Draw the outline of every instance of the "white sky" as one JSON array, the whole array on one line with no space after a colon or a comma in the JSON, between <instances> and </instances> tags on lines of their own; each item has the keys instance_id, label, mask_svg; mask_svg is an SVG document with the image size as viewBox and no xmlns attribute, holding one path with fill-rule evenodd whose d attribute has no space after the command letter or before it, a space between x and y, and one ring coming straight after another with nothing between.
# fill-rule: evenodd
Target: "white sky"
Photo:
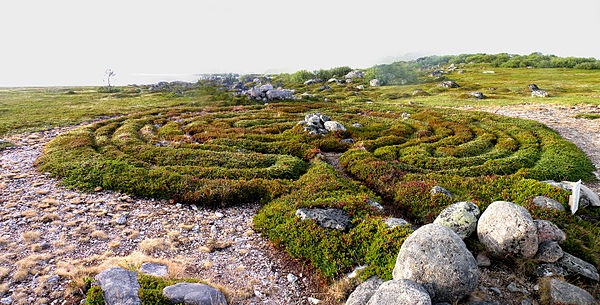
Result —
<instances>
[{"instance_id":1,"label":"white sky","mask_svg":"<svg viewBox=\"0 0 600 305\"><path fill-rule=\"evenodd\" d=\"M195 73L220 72L292 72L299 69L327 68L341 65L364 67L412 55L475 53L479 52L494 53L502 52L528 54L535 51L562 56L600 57L600 0L510 0L496 1L470 0L436 1L432 0L392 1L374 0L352 1L231 0L161 1L142 0L1 0L0 5L0 86L85 85L98 85L103 83L105 68L111 68L117 73L116 84L148 83L160 80L188 79Z\"/></svg>"}]
</instances>

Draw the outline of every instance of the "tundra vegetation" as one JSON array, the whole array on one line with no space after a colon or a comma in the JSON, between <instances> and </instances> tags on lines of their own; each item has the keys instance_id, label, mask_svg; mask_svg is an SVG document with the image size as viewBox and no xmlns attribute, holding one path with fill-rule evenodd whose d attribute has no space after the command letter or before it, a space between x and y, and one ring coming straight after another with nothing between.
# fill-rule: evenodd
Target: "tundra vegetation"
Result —
<instances>
[{"instance_id":1,"label":"tundra vegetation","mask_svg":"<svg viewBox=\"0 0 600 305\"><path fill-rule=\"evenodd\" d=\"M538 181L545 180L595 181L595 167L580 149L540 123L480 112L452 110L441 106L547 103L561 104L598 103L600 94L600 64L594 59L561 58L534 53L528 56L486 55L433 56L410 62L376 66L365 70L366 78L326 82L331 78L342 80L351 69L347 67L273 75L271 82L307 95L300 99L265 103L234 95L224 88L203 81L181 91L149 91L142 87L127 86L114 93L97 92L94 88L0 89L0 134L17 133L109 117L59 136L48 144L38 162L39 169L61 179L64 185L84 190L100 187L140 196L171 199L177 202L213 206L225 206L259 201L265 204L254 220L255 229L296 258L312 266L332 281L360 264L368 266L362 274L364 278L375 275L389 280L399 248L412 231L408 226L389 229L383 222L389 216L403 217L418 225L431 223L444 208L457 201L472 201L483 211L490 203L500 200L513 202L526 208L534 218L550 220L568 234L563 250L600 265L600 227L585 220L600 218L597 208L581 210L579 217L557 211L541 209L532 203L534 196L547 196L567 206L569 193ZM352 226L346 231L327 229L294 216L297 208L341 208L352 218ZM308 113L323 113L346 126L346 130L311 136L299 123ZM441 88L429 74L435 65L458 65L463 72L444 75L460 84L460 88ZM341 153L340 164L350 180L322 159L323 153ZM531 98L527 86L532 82L549 91L551 98ZM431 196L430 189L437 185L448 189L456 197ZM475 236L465 240L471 249L482 248ZM487 99L472 99L467 93L481 90ZM371 201L383 203L387 211L382 212L371 205ZM306 80L319 78L330 87L323 88L324 83L304 84ZM369 86L370 79L379 79L385 86ZM98 290L93 288L90 297L98 298ZM428 95L412 95L418 88ZM594 119L600 115L592 113L584 117ZM340 140L352 138L354 145ZM257 85L250 80L245 87Z\"/></svg>"}]
</instances>

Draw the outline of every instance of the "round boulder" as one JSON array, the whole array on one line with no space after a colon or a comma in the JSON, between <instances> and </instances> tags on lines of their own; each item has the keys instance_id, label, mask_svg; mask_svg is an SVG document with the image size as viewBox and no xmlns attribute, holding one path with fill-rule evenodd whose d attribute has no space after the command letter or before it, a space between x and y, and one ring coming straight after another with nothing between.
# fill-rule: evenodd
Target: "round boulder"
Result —
<instances>
[{"instance_id":1,"label":"round boulder","mask_svg":"<svg viewBox=\"0 0 600 305\"><path fill-rule=\"evenodd\" d=\"M453 231L447 227L435 224L428 224L413 232L405 241L400 249L392 275L395 280L405 279L413 281L424 287L434 303L443 302L454 302L473 292L478 282L478 271L475 259L459 236Z\"/></svg>"},{"instance_id":2,"label":"round boulder","mask_svg":"<svg viewBox=\"0 0 600 305\"><path fill-rule=\"evenodd\" d=\"M511 202L497 201L489 205L480 217L477 227L477 232L479 240L486 248L490 254L500 257L512 256L528 258L532 258L536 253L538 249L538 235L537 228L535 223L526 209Z\"/></svg>"},{"instance_id":3,"label":"round boulder","mask_svg":"<svg viewBox=\"0 0 600 305\"><path fill-rule=\"evenodd\" d=\"M391 280L383 283L370 299L367 305L431 305L432 303L431 299L426 290L421 285L409 280Z\"/></svg>"},{"instance_id":4,"label":"round boulder","mask_svg":"<svg viewBox=\"0 0 600 305\"><path fill-rule=\"evenodd\" d=\"M477 229L477 221L480 214L479 208L473 202L457 202L445 208L438 216L433 223L445 226L451 229L463 239L471 235Z\"/></svg>"}]
</instances>

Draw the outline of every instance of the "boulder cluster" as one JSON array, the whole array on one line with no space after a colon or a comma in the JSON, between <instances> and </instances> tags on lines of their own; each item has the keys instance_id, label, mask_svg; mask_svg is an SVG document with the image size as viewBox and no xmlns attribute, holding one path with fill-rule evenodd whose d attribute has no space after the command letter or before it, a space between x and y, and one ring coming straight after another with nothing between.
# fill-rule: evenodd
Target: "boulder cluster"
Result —
<instances>
[{"instance_id":1,"label":"boulder cluster","mask_svg":"<svg viewBox=\"0 0 600 305\"><path fill-rule=\"evenodd\" d=\"M492 202L482 214L473 202L457 202L444 209L432 224L424 225L412 233L403 243L397 256L396 263L392 273L393 280L385 281L375 276L361 283L347 299L346 305L417 304L438 304L455 303L469 295L476 289L479 279L478 267L488 267L492 265L489 257L501 259L530 259L537 264L535 274L545 286L544 293L551 304L597 304L591 294L580 288L555 277L575 276L596 282L599 280L598 272L593 265L563 251L559 244L566 241L566 234L550 221L533 219L526 209L514 203L503 201ZM485 249L475 259L462 240L475 233ZM537 196L533 203L543 208L564 211L564 206L550 198ZM433 196L453 196L450 192L437 185L429 192ZM507 288L511 291L523 291L516 284L512 283ZM572 184L564 183L565 187Z\"/></svg>"},{"instance_id":2,"label":"boulder cluster","mask_svg":"<svg viewBox=\"0 0 600 305\"><path fill-rule=\"evenodd\" d=\"M312 113L306 115L303 121L298 122L298 125L305 125L304 130L305 131L312 135L324 135L329 132L340 131L344 132L346 129L342 124L336 121L332 121L330 117L324 114L316 113Z\"/></svg>"},{"instance_id":3,"label":"boulder cluster","mask_svg":"<svg viewBox=\"0 0 600 305\"><path fill-rule=\"evenodd\" d=\"M294 95L295 91L290 89L284 89L280 87L276 89L270 84L266 84L264 85L258 85L251 88L247 90L241 90L239 94L247 96L252 99L260 101L268 101L290 99L301 99Z\"/></svg>"},{"instance_id":4,"label":"boulder cluster","mask_svg":"<svg viewBox=\"0 0 600 305\"><path fill-rule=\"evenodd\" d=\"M95 278L103 292L105 305L120 305L124 304L133 305L141 305L142 301L139 296L139 290L142 289L138 281L138 273L119 267L113 267L98 274ZM216 305L227 305L226 297L221 291L205 284L197 283L178 283L165 287L162 292L163 296L172 304ZM143 273L159 277L166 276L168 269L166 265L150 263L144 263L139 270Z\"/></svg>"}]
</instances>

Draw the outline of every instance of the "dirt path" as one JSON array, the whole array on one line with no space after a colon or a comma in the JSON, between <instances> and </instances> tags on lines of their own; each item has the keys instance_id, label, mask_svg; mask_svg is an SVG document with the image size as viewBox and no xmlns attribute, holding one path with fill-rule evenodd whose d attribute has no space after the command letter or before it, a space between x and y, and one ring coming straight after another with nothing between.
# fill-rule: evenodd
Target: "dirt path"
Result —
<instances>
[{"instance_id":1,"label":"dirt path","mask_svg":"<svg viewBox=\"0 0 600 305\"><path fill-rule=\"evenodd\" d=\"M163 262L170 266L170 276L200 278L218 285L231 295L232 304L308 304L308 297L321 298L316 278L281 251L273 248L267 241L252 230L252 218L260 207L255 204L219 209L207 209L196 206L174 204L166 201L131 197L111 191L99 191L88 194L66 189L58 185L58 181L36 170L34 164L46 142L70 128L58 128L49 131L15 136L7 139L17 146L0 152L0 297L12 299L13 304L77 304L82 297L70 285L71 277L99 271L113 264L127 265L150 261Z\"/></svg>"}]
</instances>

